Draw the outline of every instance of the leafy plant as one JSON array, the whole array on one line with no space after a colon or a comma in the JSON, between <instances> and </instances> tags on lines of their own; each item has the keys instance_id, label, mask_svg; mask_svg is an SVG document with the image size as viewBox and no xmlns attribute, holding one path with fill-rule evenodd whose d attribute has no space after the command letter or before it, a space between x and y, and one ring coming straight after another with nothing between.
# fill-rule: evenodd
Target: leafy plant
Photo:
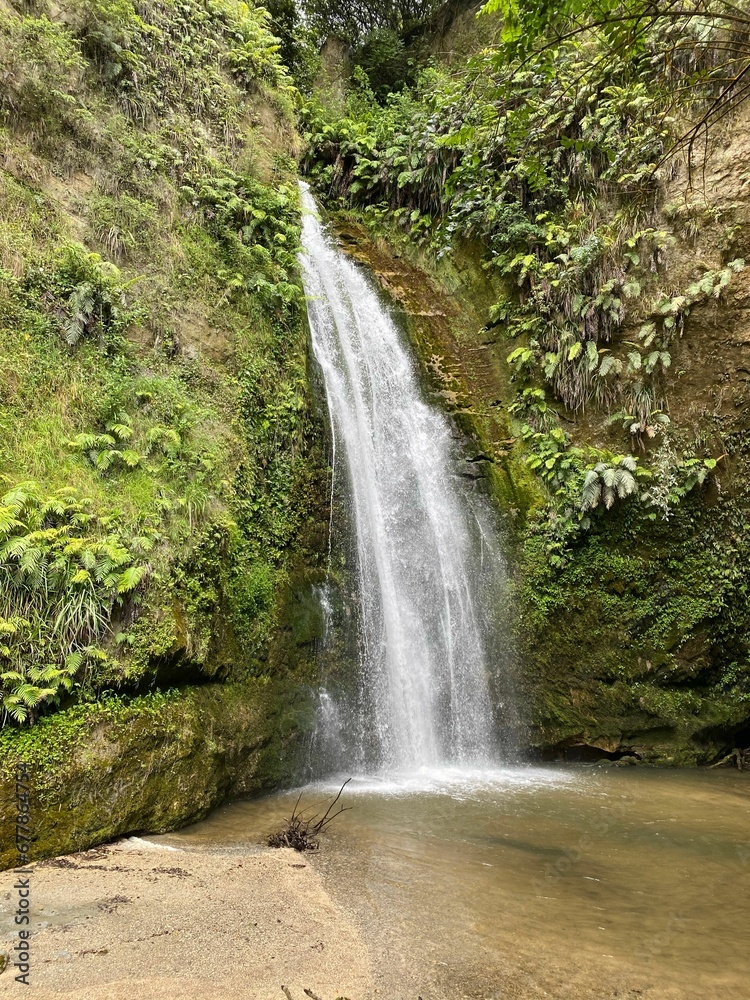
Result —
<instances>
[{"instance_id":1,"label":"leafy plant","mask_svg":"<svg viewBox=\"0 0 750 1000\"><path fill-rule=\"evenodd\" d=\"M638 468L637 459L632 456L618 456L607 462L599 462L586 473L581 493L580 506L582 511L590 511L602 504L608 510L612 508L617 500L623 500L639 491L638 476L646 471Z\"/></svg>"},{"instance_id":2,"label":"leafy plant","mask_svg":"<svg viewBox=\"0 0 750 1000\"><path fill-rule=\"evenodd\" d=\"M132 422L127 414L122 414L117 422L108 422L103 434L81 433L67 443L71 450L85 454L94 467L102 473L116 466L132 469L141 464L143 456L132 449L120 447L133 436Z\"/></svg>"},{"instance_id":3,"label":"leafy plant","mask_svg":"<svg viewBox=\"0 0 750 1000\"><path fill-rule=\"evenodd\" d=\"M128 305L126 290L138 279L123 280L121 273L115 265L103 260L99 254L89 252L82 244L66 243L59 249L54 269L50 272L42 268L31 269L26 280L27 289L42 296L51 319L71 348L86 339L95 340L102 350L111 350L121 348L125 331L143 317L142 309Z\"/></svg>"},{"instance_id":4,"label":"leafy plant","mask_svg":"<svg viewBox=\"0 0 750 1000\"><path fill-rule=\"evenodd\" d=\"M548 74L554 73L559 46L581 38L595 39L603 60L625 60L636 64L647 55L664 67L677 99L689 93L696 69L702 70L702 78L717 82L708 92L711 97L697 119L682 136L679 145L687 145L690 152L698 136L732 111L748 95L744 81L750 59L750 14L731 0L699 0L688 5L653 5L647 0L607 0L592 6L584 0L565 0L561 3L514 0L489 0L481 10L485 15L500 13L504 20L501 42L495 57L496 68L513 67L520 61L533 61ZM720 44L724 34L732 38L732 45Z\"/></svg>"},{"instance_id":5,"label":"leafy plant","mask_svg":"<svg viewBox=\"0 0 750 1000\"><path fill-rule=\"evenodd\" d=\"M5 119L26 127L41 120L46 133L63 126L76 127L76 101L74 95L84 74L85 62L73 40L64 28L45 16L20 17L5 7L0 13L0 63L3 67L3 86L0 92L0 114Z\"/></svg>"},{"instance_id":6,"label":"leafy plant","mask_svg":"<svg viewBox=\"0 0 750 1000\"><path fill-rule=\"evenodd\" d=\"M641 495L641 499L646 506L653 509L646 515L650 519L656 519L657 510L665 521L669 520L679 506L694 489L704 485L710 475L716 468L719 461L726 456L703 458L695 456L679 456L673 448L669 440L665 440L654 458L652 471L653 478L647 489Z\"/></svg>"},{"instance_id":7,"label":"leafy plant","mask_svg":"<svg viewBox=\"0 0 750 1000\"><path fill-rule=\"evenodd\" d=\"M256 293L261 300L283 312L293 313L303 298L297 274L297 253L299 249L299 225L297 207L297 193L284 183L274 192L251 178L239 175L228 168L214 164L214 172L197 178L187 175L182 190L182 195L201 215L209 227L223 243L232 262L232 269L223 269L216 274L224 289L220 303L230 300L233 294L242 290Z\"/></svg>"},{"instance_id":8,"label":"leafy plant","mask_svg":"<svg viewBox=\"0 0 750 1000\"><path fill-rule=\"evenodd\" d=\"M143 553L153 546L146 536L127 545L108 519L95 516L90 502L68 487L46 496L35 482L27 482L14 485L0 500L0 628L6 640L0 651L3 660L2 695L5 713L17 722L32 721L43 704L53 701L72 688L74 680L87 663L107 657L98 644L105 638L112 609L140 584L147 573L148 565L136 563L135 549Z\"/></svg>"}]
</instances>

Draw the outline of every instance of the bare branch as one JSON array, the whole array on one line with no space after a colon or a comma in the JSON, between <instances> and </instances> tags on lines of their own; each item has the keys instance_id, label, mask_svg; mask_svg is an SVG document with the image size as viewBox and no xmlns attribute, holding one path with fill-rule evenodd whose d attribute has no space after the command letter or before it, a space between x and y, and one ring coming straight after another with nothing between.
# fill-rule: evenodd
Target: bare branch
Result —
<instances>
[{"instance_id":1,"label":"bare branch","mask_svg":"<svg viewBox=\"0 0 750 1000\"><path fill-rule=\"evenodd\" d=\"M275 847L289 847L299 851L315 850L319 848L318 837L331 822L351 807L340 806L335 812L331 812L339 801L344 789L351 779L345 781L321 818L316 814L309 818L304 818L304 811L299 813L298 809L302 796L302 792L298 798L293 811L282 830L271 835L268 839L268 846Z\"/></svg>"}]
</instances>

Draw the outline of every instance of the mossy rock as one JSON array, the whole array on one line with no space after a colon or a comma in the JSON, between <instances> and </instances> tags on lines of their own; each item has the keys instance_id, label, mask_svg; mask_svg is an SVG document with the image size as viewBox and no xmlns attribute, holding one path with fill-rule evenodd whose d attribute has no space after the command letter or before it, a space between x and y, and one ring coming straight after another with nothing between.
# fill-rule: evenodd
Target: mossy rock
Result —
<instances>
[{"instance_id":1,"label":"mossy rock","mask_svg":"<svg viewBox=\"0 0 750 1000\"><path fill-rule=\"evenodd\" d=\"M167 832L199 819L229 797L264 793L292 780L298 772L305 740L314 723L314 712L306 693L290 681L276 682L258 679L239 684L209 684L191 689L144 696L129 702L117 699L76 707L41 720L33 729L0 736L0 867L15 865L15 766L25 760L32 776L32 858L41 858L83 849L125 834Z\"/></svg>"}]
</instances>

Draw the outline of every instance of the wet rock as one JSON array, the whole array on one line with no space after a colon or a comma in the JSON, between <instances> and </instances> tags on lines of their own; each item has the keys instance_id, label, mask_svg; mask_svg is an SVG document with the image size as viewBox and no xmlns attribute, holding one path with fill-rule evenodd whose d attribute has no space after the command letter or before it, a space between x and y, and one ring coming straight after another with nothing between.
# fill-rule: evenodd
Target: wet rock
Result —
<instances>
[{"instance_id":1,"label":"wet rock","mask_svg":"<svg viewBox=\"0 0 750 1000\"><path fill-rule=\"evenodd\" d=\"M25 759L30 763L35 805L32 857L41 858L78 851L135 831L165 832L201 818L230 795L247 795L271 790L294 775L303 736L315 719L307 695L290 681L267 683L255 680L236 684L208 684L168 696L145 697L116 707L93 705L50 716L0 750L0 869L15 865L15 761Z\"/></svg>"}]
</instances>

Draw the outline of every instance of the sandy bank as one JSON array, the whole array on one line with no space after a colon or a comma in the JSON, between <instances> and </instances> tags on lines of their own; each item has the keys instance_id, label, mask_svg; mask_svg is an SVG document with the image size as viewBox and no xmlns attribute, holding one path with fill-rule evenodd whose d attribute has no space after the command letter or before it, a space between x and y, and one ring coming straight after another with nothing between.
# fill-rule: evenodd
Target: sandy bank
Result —
<instances>
[{"instance_id":1,"label":"sandy bank","mask_svg":"<svg viewBox=\"0 0 750 1000\"><path fill-rule=\"evenodd\" d=\"M306 988L322 1000L344 997L359 1000L373 991L369 955L358 931L326 893L320 875L298 854L285 850L246 854L221 854L153 849L135 839L91 851L34 864L31 879L32 902L31 989L15 982L12 966L0 974L0 995L46 998L69 997L84 1000L283 1000L285 985L295 1000L306 1000ZM9 954L17 939L13 924L16 896L12 871L0 874L0 951Z\"/></svg>"}]
</instances>

